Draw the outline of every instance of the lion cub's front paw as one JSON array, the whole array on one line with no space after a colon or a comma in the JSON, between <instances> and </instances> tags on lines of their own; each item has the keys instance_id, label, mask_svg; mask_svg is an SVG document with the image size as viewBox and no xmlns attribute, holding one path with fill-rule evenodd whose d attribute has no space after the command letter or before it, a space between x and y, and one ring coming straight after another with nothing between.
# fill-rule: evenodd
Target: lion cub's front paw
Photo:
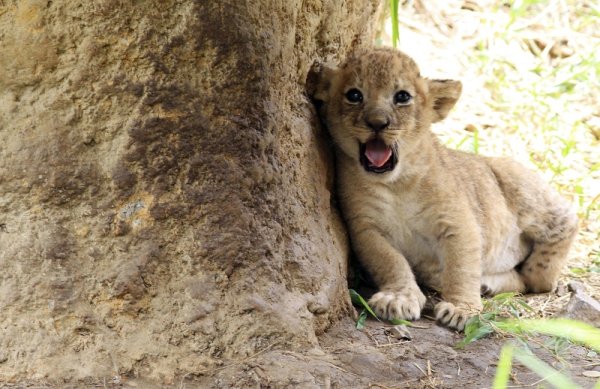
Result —
<instances>
[{"instance_id":1,"label":"lion cub's front paw","mask_svg":"<svg viewBox=\"0 0 600 389\"><path fill-rule=\"evenodd\" d=\"M369 304L377 315L382 318L389 320L395 319L408 320L414 320L419 318L422 309L426 302L426 298L419 288L407 288L396 291L382 291L373 295L369 301Z\"/></svg>"},{"instance_id":2,"label":"lion cub's front paw","mask_svg":"<svg viewBox=\"0 0 600 389\"><path fill-rule=\"evenodd\" d=\"M444 301L441 301L434 306L434 312L436 320L442 324L459 331L463 331L466 323L469 319L478 313L478 309L474 307L473 308L466 306L458 306L452 303Z\"/></svg>"}]
</instances>

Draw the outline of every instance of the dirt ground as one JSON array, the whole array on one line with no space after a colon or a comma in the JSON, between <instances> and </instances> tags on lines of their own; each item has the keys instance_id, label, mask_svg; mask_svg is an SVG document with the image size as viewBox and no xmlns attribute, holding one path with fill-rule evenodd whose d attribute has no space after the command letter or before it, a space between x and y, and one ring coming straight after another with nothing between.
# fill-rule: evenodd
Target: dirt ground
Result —
<instances>
[{"instance_id":1,"label":"dirt ground","mask_svg":"<svg viewBox=\"0 0 600 389\"><path fill-rule=\"evenodd\" d=\"M415 322L410 331L412 340L400 340L389 334L392 327L370 319L363 330L356 330L353 319L347 318L338 323L319 338L320 348L295 352L287 351L284 344L271 344L252 356L236 362L231 362L203 375L178 377L175 381L159 384L139 378L120 377L113 380L92 380L75 384L32 382L18 385L0 384L0 388L153 388L186 389L195 388L373 388L381 389L418 388L491 388L500 349L507 340L495 337L473 343L462 349L455 347L463 335L437 325L431 319L425 318ZM583 376L583 372L600 364L597 356L587 356L589 351L582 347L572 345L558 356L553 356L543 345L543 339L538 343L530 343L533 352L557 370L566 372L572 380L584 388L593 388L596 379ZM552 388L552 379L544 381L534 373L517 363L513 367L511 388Z\"/></svg>"},{"instance_id":2,"label":"dirt ground","mask_svg":"<svg viewBox=\"0 0 600 389\"><path fill-rule=\"evenodd\" d=\"M251 356L235 361L229 361L211 370L165 379L162 383L142 377L122 376L110 378L93 378L75 383L39 381L21 382L17 384L0 384L0 388L35 388L39 389L62 388L116 388L181 389L204 388L227 389L264 388L304 388L308 389L351 388L395 389L406 388L430 389L439 388L492 388L500 350L505 343L519 344L518 340L494 335L463 347L457 346L465 335L436 324L432 317L432 305L429 299L421 318L408 328L395 326L369 318L361 330L357 329L355 319L346 317L318 337L320 346L310 349L291 351L289 346L281 342L268 344ZM584 347L565 343L557 346L549 337L538 337L527 338L527 347L539 358L583 388L593 388L597 379L585 375L592 371L600 372L600 357ZM510 388L553 388L552 376L545 380L518 362L513 362ZM360 291L368 296L369 288Z\"/></svg>"},{"instance_id":3,"label":"dirt ground","mask_svg":"<svg viewBox=\"0 0 600 389\"><path fill-rule=\"evenodd\" d=\"M277 349L277 345L266 348L264 353L232 365L223 366L213 377L198 377L181 381L178 387L243 388L382 388L491 388L500 349L507 340L496 337L473 343L462 349L456 347L463 335L437 325L428 317L432 312L425 310L425 318L414 323L410 330L411 340L401 340L392 335L392 327L370 319L363 330L357 330L352 319L344 319L320 337L321 350L308 350L300 354ZM556 369L569 375L573 381L585 388L593 387L596 379L584 377L582 373L600 364L597 356L588 356L589 350L573 345L555 357L544 346L544 338L530 344L531 349L538 356ZM522 387L551 388L552 378L545 382L537 375L517 363L513 367L511 388Z\"/></svg>"}]
</instances>

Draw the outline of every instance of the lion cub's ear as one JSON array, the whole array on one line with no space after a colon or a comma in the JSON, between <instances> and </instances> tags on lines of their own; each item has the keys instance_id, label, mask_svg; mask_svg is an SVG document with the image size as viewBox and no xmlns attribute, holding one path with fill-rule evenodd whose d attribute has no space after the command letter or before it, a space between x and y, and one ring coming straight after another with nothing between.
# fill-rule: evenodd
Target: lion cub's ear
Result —
<instances>
[{"instance_id":1,"label":"lion cub's ear","mask_svg":"<svg viewBox=\"0 0 600 389\"><path fill-rule=\"evenodd\" d=\"M436 122L444 119L460 97L462 89L462 85L460 81L450 80L428 80L429 96L432 101L433 115L432 122Z\"/></svg>"},{"instance_id":2,"label":"lion cub's ear","mask_svg":"<svg viewBox=\"0 0 600 389\"><path fill-rule=\"evenodd\" d=\"M330 94L331 81L337 72L338 68L332 65L315 61L307 74L306 89L309 96L319 103L325 103L329 100Z\"/></svg>"}]
</instances>

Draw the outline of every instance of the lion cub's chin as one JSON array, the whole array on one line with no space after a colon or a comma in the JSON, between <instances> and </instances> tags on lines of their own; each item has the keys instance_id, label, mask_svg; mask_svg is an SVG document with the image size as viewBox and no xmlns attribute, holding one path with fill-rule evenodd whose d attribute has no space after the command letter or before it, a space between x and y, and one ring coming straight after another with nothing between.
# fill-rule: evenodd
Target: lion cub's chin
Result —
<instances>
[{"instance_id":1,"label":"lion cub's chin","mask_svg":"<svg viewBox=\"0 0 600 389\"><path fill-rule=\"evenodd\" d=\"M400 169L397 164L393 169L394 170L390 170L383 172L379 173L366 170L362 165L360 168L361 172L361 176L362 176L368 180L368 182L391 183L397 180L400 176Z\"/></svg>"}]
</instances>

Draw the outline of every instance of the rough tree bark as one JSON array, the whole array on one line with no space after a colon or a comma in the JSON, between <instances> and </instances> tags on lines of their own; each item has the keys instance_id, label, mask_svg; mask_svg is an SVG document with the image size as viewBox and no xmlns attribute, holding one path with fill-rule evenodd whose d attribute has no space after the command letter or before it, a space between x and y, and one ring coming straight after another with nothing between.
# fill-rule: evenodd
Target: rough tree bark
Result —
<instances>
[{"instance_id":1,"label":"rough tree bark","mask_svg":"<svg viewBox=\"0 0 600 389\"><path fill-rule=\"evenodd\" d=\"M332 200L332 153L303 89L312 60L341 58L353 47L370 42L379 6L379 0L258 0L246 2L163 0L0 1L0 382L38 379L50 382L113 377L135 377L168 383L187 373L211 376L219 366L270 350L319 350L317 336L350 310L346 280L347 238Z\"/></svg>"}]
</instances>

